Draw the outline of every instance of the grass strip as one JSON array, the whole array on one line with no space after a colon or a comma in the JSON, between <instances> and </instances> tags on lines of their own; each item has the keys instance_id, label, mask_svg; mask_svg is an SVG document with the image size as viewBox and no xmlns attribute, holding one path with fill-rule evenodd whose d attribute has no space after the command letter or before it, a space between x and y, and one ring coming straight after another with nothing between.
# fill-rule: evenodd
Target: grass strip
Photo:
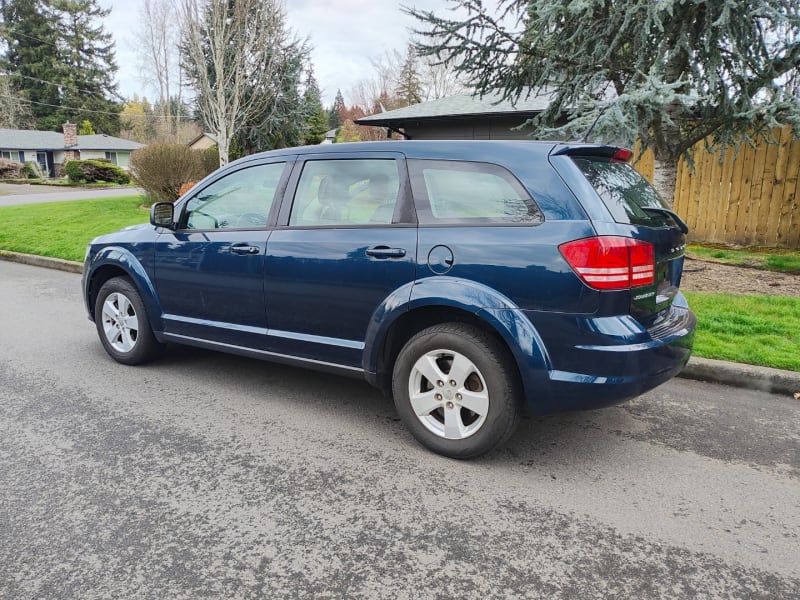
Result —
<instances>
[{"instance_id":1,"label":"grass strip","mask_svg":"<svg viewBox=\"0 0 800 600\"><path fill-rule=\"evenodd\" d=\"M709 258L730 264L747 266L782 272L800 274L800 251L793 250L771 249L762 251L755 249L742 250L709 246L690 245L687 249L689 254L702 258Z\"/></svg>"},{"instance_id":2,"label":"grass strip","mask_svg":"<svg viewBox=\"0 0 800 600\"><path fill-rule=\"evenodd\" d=\"M0 248L17 252L79 261L83 260L87 243L96 236L114 231L129 225L148 222L149 211L140 207L143 201L140 195L120 197L0 207Z\"/></svg>"},{"instance_id":3,"label":"grass strip","mask_svg":"<svg viewBox=\"0 0 800 600\"><path fill-rule=\"evenodd\" d=\"M796 371L800 370L800 298L775 296L758 296L693 292L685 292L691 308L698 317L698 325L693 354L697 356Z\"/></svg>"}]
</instances>

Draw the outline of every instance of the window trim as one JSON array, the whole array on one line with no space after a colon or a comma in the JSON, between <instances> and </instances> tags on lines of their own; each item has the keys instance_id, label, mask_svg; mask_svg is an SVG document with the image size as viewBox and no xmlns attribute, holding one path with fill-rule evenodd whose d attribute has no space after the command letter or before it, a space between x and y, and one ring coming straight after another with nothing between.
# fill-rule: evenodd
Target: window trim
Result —
<instances>
[{"instance_id":1,"label":"window trim","mask_svg":"<svg viewBox=\"0 0 800 600\"><path fill-rule=\"evenodd\" d=\"M538 204L527 189L509 169L497 163L457 159L429 158L415 158L408 161L409 179L413 194L419 225L427 227L532 227L542 225L545 221L545 216ZM434 217L429 198L427 186L424 180L422 163L464 165L464 169L452 169L469 171L468 165L479 165L484 168L481 172L497 175L511 185L525 203L530 205L539 219L526 222L517 222L488 217L442 219Z\"/></svg>"}]
</instances>

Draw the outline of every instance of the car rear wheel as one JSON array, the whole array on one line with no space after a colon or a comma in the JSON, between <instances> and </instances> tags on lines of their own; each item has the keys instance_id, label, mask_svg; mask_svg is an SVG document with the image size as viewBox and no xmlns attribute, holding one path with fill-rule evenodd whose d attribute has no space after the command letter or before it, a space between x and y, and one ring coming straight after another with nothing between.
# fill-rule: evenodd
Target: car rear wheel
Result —
<instances>
[{"instance_id":1,"label":"car rear wheel","mask_svg":"<svg viewBox=\"0 0 800 600\"><path fill-rule=\"evenodd\" d=\"M507 440L514 431L518 418L520 401L513 359L505 347L490 334L475 326L459 323L447 323L428 328L411 338L400 352L393 370L393 394L398 413L415 438L422 444L437 453L454 458L471 458L487 452Z\"/></svg>"},{"instance_id":2,"label":"car rear wheel","mask_svg":"<svg viewBox=\"0 0 800 600\"><path fill-rule=\"evenodd\" d=\"M151 361L160 355L163 345L157 341L152 332L142 299L131 281L124 277L117 277L109 280L100 288L95 305L95 322L99 337L107 353L118 362L130 365L135 365Z\"/></svg>"}]
</instances>

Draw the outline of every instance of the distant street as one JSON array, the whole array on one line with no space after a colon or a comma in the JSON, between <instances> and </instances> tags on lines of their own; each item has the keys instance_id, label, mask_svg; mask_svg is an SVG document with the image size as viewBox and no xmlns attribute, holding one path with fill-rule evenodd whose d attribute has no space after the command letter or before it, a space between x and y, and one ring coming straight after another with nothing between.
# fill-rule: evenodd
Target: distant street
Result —
<instances>
[{"instance_id":1,"label":"distant street","mask_svg":"<svg viewBox=\"0 0 800 600\"><path fill-rule=\"evenodd\" d=\"M800 599L800 403L794 399L678 379L626 405L602 410L526 420L507 446L478 461L462 462L441 458L420 448L399 422L392 403L363 382L199 350L171 346L162 361L143 367L124 367L107 358L80 301L80 276L0 260L0 598L410 598L615 598L626 599L737 598Z\"/></svg>"},{"instance_id":2,"label":"distant street","mask_svg":"<svg viewBox=\"0 0 800 600\"><path fill-rule=\"evenodd\" d=\"M8 184L0 183L0 207L5 206L62 201L135 195L143 193L143 189L130 187L122 188L100 189L83 189L67 188L59 189L55 186L40 186L24 184Z\"/></svg>"}]
</instances>

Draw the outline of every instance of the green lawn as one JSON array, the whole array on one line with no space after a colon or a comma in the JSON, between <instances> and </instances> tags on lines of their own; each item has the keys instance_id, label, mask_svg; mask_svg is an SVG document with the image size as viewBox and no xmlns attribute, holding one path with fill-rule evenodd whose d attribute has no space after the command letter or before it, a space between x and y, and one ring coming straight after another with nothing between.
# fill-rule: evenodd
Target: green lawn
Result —
<instances>
[{"instance_id":1,"label":"green lawn","mask_svg":"<svg viewBox=\"0 0 800 600\"><path fill-rule=\"evenodd\" d=\"M96 236L114 231L129 225L148 222L149 211L140 207L143 201L141 195L111 198L0 207L0 249L79 261L83 261L86 244Z\"/></svg>"},{"instance_id":2,"label":"green lawn","mask_svg":"<svg viewBox=\"0 0 800 600\"><path fill-rule=\"evenodd\" d=\"M694 350L696 356L765 366L796 371L800 371L800 298L772 296L750 296L693 292L686 292L691 308L699 318Z\"/></svg>"},{"instance_id":3,"label":"green lawn","mask_svg":"<svg viewBox=\"0 0 800 600\"><path fill-rule=\"evenodd\" d=\"M777 271L800 274L800 251L771 249L767 251L762 251L751 249L742 250L696 245L689 245L687 252L700 258L709 258L736 265L747 265Z\"/></svg>"},{"instance_id":4,"label":"green lawn","mask_svg":"<svg viewBox=\"0 0 800 600\"><path fill-rule=\"evenodd\" d=\"M800 298L687 292L691 307L697 315L699 323L695 346L695 356L706 357L800 371ZM139 196L5 207L0 208L0 249L79 261L83 259L86 244L97 235L114 231L126 226L148 221L148 211L140 207L143 199ZM775 255L775 259L785 255L790 263L800 259L800 254Z\"/></svg>"}]
</instances>

